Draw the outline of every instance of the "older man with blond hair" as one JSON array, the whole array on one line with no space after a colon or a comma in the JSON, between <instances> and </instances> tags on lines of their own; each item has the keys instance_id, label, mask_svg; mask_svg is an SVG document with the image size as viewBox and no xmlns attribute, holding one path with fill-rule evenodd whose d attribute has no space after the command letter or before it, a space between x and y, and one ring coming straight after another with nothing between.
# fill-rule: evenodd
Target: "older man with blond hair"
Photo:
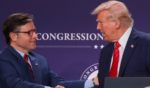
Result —
<instances>
[{"instance_id":1,"label":"older man with blond hair","mask_svg":"<svg viewBox=\"0 0 150 88\"><path fill-rule=\"evenodd\" d=\"M150 53L149 55L150 49L150 37L148 34L138 31L133 28L133 24L134 22L129 11L127 7L123 2L111 0L112 1L108 1L101 4L92 12L92 15L96 15L97 19L96 18L97 24L97 29L101 32L104 39L105 40L109 42L103 49L101 52L101 53L99 61L99 71L98 75L99 87L102 88L104 87L104 83L105 77L114 77L112 78L121 77L150 77Z\"/></svg>"}]
</instances>

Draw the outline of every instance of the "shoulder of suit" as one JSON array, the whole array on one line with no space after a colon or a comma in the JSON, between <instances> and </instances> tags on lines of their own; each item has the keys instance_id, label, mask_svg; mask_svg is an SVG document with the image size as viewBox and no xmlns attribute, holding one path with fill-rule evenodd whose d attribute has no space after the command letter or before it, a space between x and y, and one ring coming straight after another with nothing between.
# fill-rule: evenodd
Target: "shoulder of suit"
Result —
<instances>
[{"instance_id":1,"label":"shoulder of suit","mask_svg":"<svg viewBox=\"0 0 150 88\"><path fill-rule=\"evenodd\" d=\"M141 41L144 41L147 42L145 41L150 42L150 33L143 32L139 31L137 31L137 35L140 40L141 38Z\"/></svg>"},{"instance_id":2,"label":"shoulder of suit","mask_svg":"<svg viewBox=\"0 0 150 88\"><path fill-rule=\"evenodd\" d=\"M3 50L0 54L0 59L3 60L14 60L11 58L15 58L15 56L20 56L18 55L20 54L17 55L17 52L10 47L9 46Z\"/></svg>"}]
</instances>

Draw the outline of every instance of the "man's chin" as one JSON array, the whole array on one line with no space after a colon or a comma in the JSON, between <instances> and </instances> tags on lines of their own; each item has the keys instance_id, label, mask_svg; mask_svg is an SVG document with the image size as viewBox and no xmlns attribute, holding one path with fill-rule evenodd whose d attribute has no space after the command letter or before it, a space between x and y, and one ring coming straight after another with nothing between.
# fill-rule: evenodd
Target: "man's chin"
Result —
<instances>
[{"instance_id":1,"label":"man's chin","mask_svg":"<svg viewBox=\"0 0 150 88\"><path fill-rule=\"evenodd\" d=\"M103 40L108 42L112 42L112 40L105 38Z\"/></svg>"},{"instance_id":2,"label":"man's chin","mask_svg":"<svg viewBox=\"0 0 150 88\"><path fill-rule=\"evenodd\" d=\"M103 37L103 40L108 41L110 41L105 37Z\"/></svg>"},{"instance_id":3,"label":"man's chin","mask_svg":"<svg viewBox=\"0 0 150 88\"><path fill-rule=\"evenodd\" d=\"M31 48L32 51L34 49L38 46L35 45L34 44Z\"/></svg>"}]
</instances>

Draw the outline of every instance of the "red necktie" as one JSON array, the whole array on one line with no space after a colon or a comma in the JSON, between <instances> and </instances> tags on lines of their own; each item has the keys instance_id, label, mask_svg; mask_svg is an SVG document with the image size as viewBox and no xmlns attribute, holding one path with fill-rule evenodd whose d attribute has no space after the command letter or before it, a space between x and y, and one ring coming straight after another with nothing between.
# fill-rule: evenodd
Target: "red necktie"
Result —
<instances>
[{"instance_id":1,"label":"red necktie","mask_svg":"<svg viewBox=\"0 0 150 88\"><path fill-rule=\"evenodd\" d=\"M28 61L28 55L26 54L24 54L24 60L28 67L29 72L33 80L35 79L34 76L32 68Z\"/></svg>"},{"instance_id":2,"label":"red necktie","mask_svg":"<svg viewBox=\"0 0 150 88\"><path fill-rule=\"evenodd\" d=\"M119 42L115 42L114 52L113 56L113 60L111 68L109 73L109 77L117 77L117 72L119 59L119 49L120 45Z\"/></svg>"}]
</instances>

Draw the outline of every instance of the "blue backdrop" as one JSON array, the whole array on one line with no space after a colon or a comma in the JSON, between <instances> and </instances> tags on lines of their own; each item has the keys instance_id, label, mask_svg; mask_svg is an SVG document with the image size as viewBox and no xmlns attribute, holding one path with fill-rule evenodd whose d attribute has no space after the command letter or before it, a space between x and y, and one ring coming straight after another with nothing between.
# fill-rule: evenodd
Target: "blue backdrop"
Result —
<instances>
[{"instance_id":1,"label":"blue backdrop","mask_svg":"<svg viewBox=\"0 0 150 88\"><path fill-rule=\"evenodd\" d=\"M105 43L103 42L101 37L99 33L96 29L96 24L95 17L90 14L95 7L96 7L102 2L108 0L1 0L0 5L0 28L2 31L2 24L5 19L11 14L17 12L26 12L31 13L34 15L36 26L38 30L38 46L36 50L38 52L45 56L48 59L50 67L56 72L63 77L68 80L73 79L86 79L92 72L93 74L96 69L97 71L97 64L99 57L101 49ZM134 26L135 28L145 32L150 32L150 10L149 12L150 4L149 6L150 1L148 0L120 0L124 2L125 2L133 16L135 22ZM6 46L1 30L0 33L0 50L4 49ZM91 66L96 66L94 67Z\"/></svg>"}]
</instances>

